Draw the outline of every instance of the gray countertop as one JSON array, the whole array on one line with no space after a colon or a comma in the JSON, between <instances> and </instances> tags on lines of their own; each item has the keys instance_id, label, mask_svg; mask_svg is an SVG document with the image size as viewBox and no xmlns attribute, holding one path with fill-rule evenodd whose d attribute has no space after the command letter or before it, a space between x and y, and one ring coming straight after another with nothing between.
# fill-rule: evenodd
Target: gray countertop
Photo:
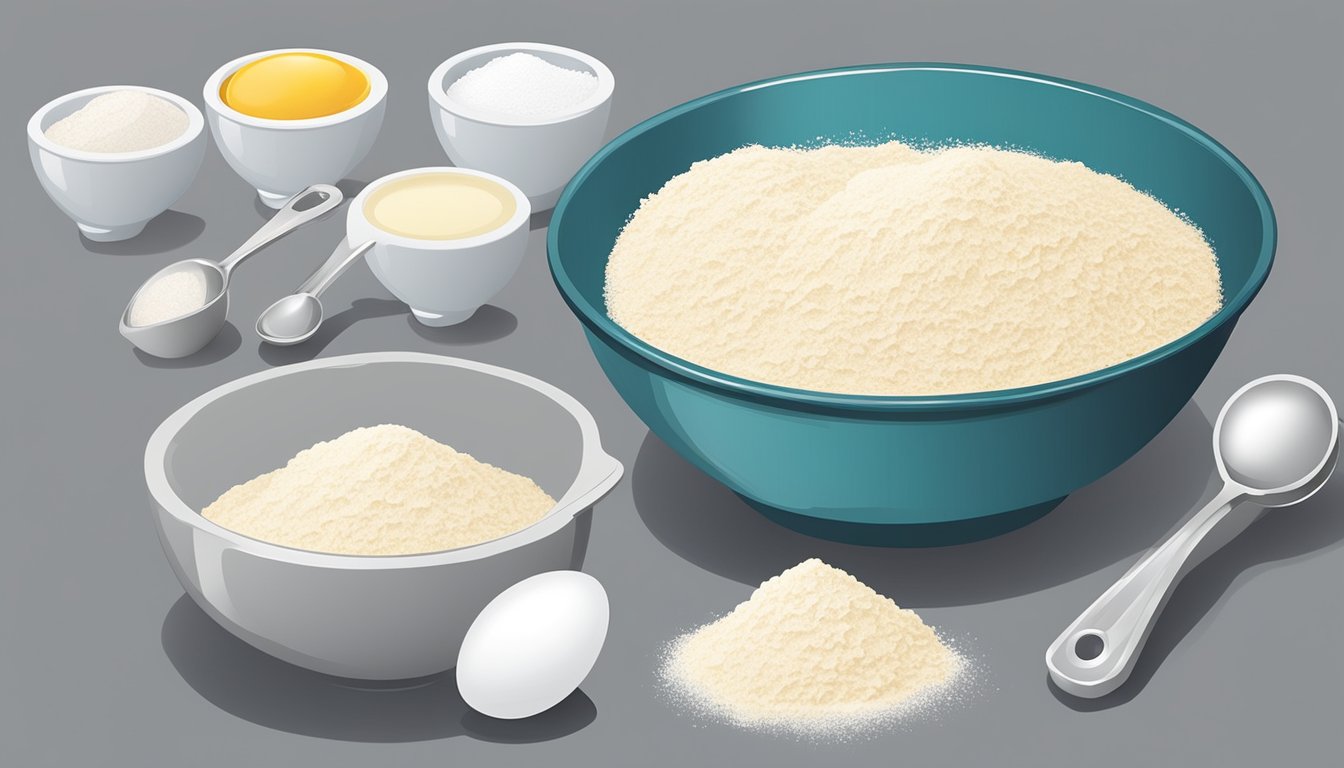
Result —
<instances>
[{"instance_id":1,"label":"gray countertop","mask_svg":"<svg viewBox=\"0 0 1344 768\"><path fill-rule=\"evenodd\" d=\"M1337 56L1344 14L1322 2L937 3L623 3L267 3L245 0L199 7L167 2L32 4L5 11L6 137L0 159L6 182L3 299L5 524L0 550L0 765L610 765L987 765L1301 765L1326 763L1344 751L1339 699L1344 674L1337 650L1344 637L1344 482L1337 479L1307 504L1270 515L1192 574L1170 603L1129 686L1103 702L1073 702L1047 685L1043 651L1060 629L1211 489L1210 423L1224 399L1245 380L1278 370L1311 376L1344 400L1341 215L1344 210L1344 109ZM1267 188L1282 227L1278 264L1195 400L1138 456L1031 526L986 543L919 551L864 549L814 541L769 524L652 438L605 381L545 270L543 220L536 221L525 268L491 306L457 329L423 329L358 265L323 298L332 316L315 341L289 350L261 347L250 326L259 311L306 276L343 234L339 216L296 233L236 273L230 327L202 354L174 363L138 356L116 333L116 319L132 289L157 267L188 255L221 256L258 227L263 217L248 189L212 148L191 191L138 238L121 244L88 244L41 192L27 160L21 124L50 97L99 83L156 85L200 102L200 86L216 66L245 52L304 44L347 51L377 64L392 83L380 141L353 175L356 182L444 159L427 116L423 84L434 65L465 47L517 38L579 47L606 61L618 77L610 134L686 99L742 81L826 66L900 60L961 61L1024 69L1095 83L1155 103L1203 127L1243 159ZM627 478L597 509L586 569L606 584L614 611L606 650L580 692L546 715L519 723L493 722L467 712L448 678L407 691L351 688L267 658L219 629L185 597L162 556L150 522L140 463L145 439L162 418L198 393L252 371L316 356L389 349L421 350L502 364L542 377L574 394L594 412L609 450L627 465ZM814 554L849 571L952 636L978 660L978 683L954 705L863 740L821 745L747 732L685 714L658 694L653 671L663 642L743 601L756 583Z\"/></svg>"}]
</instances>

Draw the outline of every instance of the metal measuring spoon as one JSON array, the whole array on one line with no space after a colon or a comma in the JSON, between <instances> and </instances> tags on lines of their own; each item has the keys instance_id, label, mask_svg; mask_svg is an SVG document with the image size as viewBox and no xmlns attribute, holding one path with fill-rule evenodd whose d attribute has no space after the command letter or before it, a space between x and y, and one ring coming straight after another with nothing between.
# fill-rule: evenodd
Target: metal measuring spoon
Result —
<instances>
[{"instance_id":1,"label":"metal measuring spoon","mask_svg":"<svg viewBox=\"0 0 1344 768\"><path fill-rule=\"evenodd\" d=\"M1266 508L1298 504L1315 493L1328 479L1338 461L1340 424L1336 407L1320 385L1299 376L1273 375L1252 381L1233 394L1219 414L1213 433L1214 456L1225 486L1198 513L1127 572L1059 636L1046 651L1046 663L1051 677L1063 691L1085 698L1097 698L1117 689L1128 677L1159 613L1182 576L1261 517L1265 509L1233 511L1244 500Z\"/></svg>"},{"instance_id":2,"label":"metal measuring spoon","mask_svg":"<svg viewBox=\"0 0 1344 768\"><path fill-rule=\"evenodd\" d=\"M263 311L256 322L256 331L263 341L274 345L285 346L301 343L311 337L320 326L323 319L323 309L319 297L357 258L374 245L375 241L368 241L354 248L350 247L348 241L343 239L341 243L326 261L292 294L282 298Z\"/></svg>"},{"instance_id":3,"label":"metal measuring spoon","mask_svg":"<svg viewBox=\"0 0 1344 768\"><path fill-rule=\"evenodd\" d=\"M344 200L341 191L333 185L315 184L295 195L268 220L257 232L226 258L218 262L200 258L186 259L169 265L158 271L142 284L132 296L120 319L119 330L124 337L144 352L162 358L178 358L192 354L206 346L219 332L224 325L227 313L229 280L232 270L246 258L288 233L336 208ZM130 323L131 312L142 292L154 281L167 274L187 270L197 272L205 282L207 299L204 305L193 311L156 323L136 326Z\"/></svg>"}]
</instances>

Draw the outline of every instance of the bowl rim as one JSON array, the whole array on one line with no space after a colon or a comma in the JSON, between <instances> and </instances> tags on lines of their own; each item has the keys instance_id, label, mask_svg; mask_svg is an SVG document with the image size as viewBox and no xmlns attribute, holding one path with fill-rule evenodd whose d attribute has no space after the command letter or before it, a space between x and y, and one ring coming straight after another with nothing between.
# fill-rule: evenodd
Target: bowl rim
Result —
<instances>
[{"instance_id":1,"label":"bowl rim","mask_svg":"<svg viewBox=\"0 0 1344 768\"><path fill-rule=\"evenodd\" d=\"M316 129L349 122L370 112L385 101L388 90L388 82L384 74L371 63L349 54L327 49L299 47L260 51L238 57L217 68L206 81L202 90L204 102L210 111L221 118L250 127L274 129L282 131ZM237 111L225 104L219 93L223 81L245 65L258 59L286 53L314 53L334 58L357 68L369 79L370 92L363 100L343 111L318 117L290 120L259 118Z\"/></svg>"},{"instance_id":2,"label":"bowl rim","mask_svg":"<svg viewBox=\"0 0 1344 768\"><path fill-rule=\"evenodd\" d=\"M456 116L484 124L511 127L545 126L566 122L588 114L610 101L614 92L615 79L611 69L594 56L575 49L551 44L530 42L508 42L479 46L457 53L435 67L428 80L428 96L441 109ZM448 95L448 86L443 82L450 69L466 60L494 53L505 55L538 51L555 54L568 58L591 69L597 78L598 84L594 93L569 110L558 115L541 118L522 118L480 109L461 103Z\"/></svg>"},{"instance_id":3,"label":"bowl rim","mask_svg":"<svg viewBox=\"0 0 1344 768\"><path fill-rule=\"evenodd\" d=\"M551 384L518 371L465 359L417 352L376 352L346 355L291 364L244 376L216 387L186 403L166 418L151 434L144 453L144 470L149 493L157 508L199 532L225 541L231 547L262 558L299 565L350 570L394 570L435 566L479 560L525 546L556 533L611 490L623 475L623 465L603 450L596 422L589 411L575 398ZM498 538L458 548L424 553L391 555L360 555L319 552L275 544L232 531L208 519L179 499L167 477L166 464L171 444L182 428L203 409L228 395L251 386L282 377L329 368L352 368L389 363L415 363L460 368L514 382L544 395L566 410L578 423L582 441L580 463L570 487L542 518L530 526Z\"/></svg>"},{"instance_id":4,"label":"bowl rim","mask_svg":"<svg viewBox=\"0 0 1344 768\"><path fill-rule=\"evenodd\" d=\"M426 166L390 173L367 183L350 203L347 213L347 233L350 229L349 222L358 220L378 234L373 240L379 244L424 251L465 251L494 243L513 234L530 221L531 207L529 199L515 184L497 175L478 170L453 166ZM414 176L431 174L470 176L493 182L504 188L514 200L515 212L506 222L497 228L471 237L442 240L423 239L387 232L369 219L364 210L368 197L379 188L395 180Z\"/></svg>"},{"instance_id":5,"label":"bowl rim","mask_svg":"<svg viewBox=\"0 0 1344 768\"><path fill-rule=\"evenodd\" d=\"M67 159L102 164L130 163L166 155L189 145L202 136L205 122L201 110L187 99L177 94L153 87L136 85L105 85L80 89L52 99L36 111L28 121L27 130L29 141L42 150ZM87 96L96 96L125 90L142 92L157 96L175 105L186 114L188 121L187 127L181 135L162 145L128 152L96 152L69 148L52 141L46 137L42 125L47 116L55 109L77 99Z\"/></svg>"},{"instance_id":6,"label":"bowl rim","mask_svg":"<svg viewBox=\"0 0 1344 768\"><path fill-rule=\"evenodd\" d=\"M684 382L725 394L788 409L804 408L843 412L934 413L1011 406L1054 398L1097 386L1173 356L1200 341L1224 325L1234 321L1261 289L1273 264L1277 238L1276 219L1264 189L1246 166L1219 142L1189 122L1144 101L1089 84L1023 71L976 65L930 62L910 62L846 66L779 76L733 86L672 107L625 130L587 161L567 185L555 207L547 239L548 264L561 295L589 332L603 339L608 345ZM559 236L566 223L564 213L584 182L606 158L644 132L701 107L739 94L799 81L902 71L937 71L1022 80L1076 91L1144 113L1190 136L1230 168L1250 192L1260 214L1263 234L1255 264L1246 283L1201 325L1165 345L1112 366L1065 379L1018 388L942 395L864 395L824 392L775 385L718 372L663 351L643 341L611 320L604 308L595 307L579 292L560 257Z\"/></svg>"}]
</instances>

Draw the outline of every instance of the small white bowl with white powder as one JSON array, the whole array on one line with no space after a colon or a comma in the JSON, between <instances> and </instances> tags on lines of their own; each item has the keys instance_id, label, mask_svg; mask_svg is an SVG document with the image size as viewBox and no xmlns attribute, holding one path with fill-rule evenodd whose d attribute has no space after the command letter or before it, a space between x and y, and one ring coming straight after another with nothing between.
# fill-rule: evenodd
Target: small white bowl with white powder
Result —
<instances>
[{"instance_id":1,"label":"small white bowl with white powder","mask_svg":"<svg viewBox=\"0 0 1344 768\"><path fill-rule=\"evenodd\" d=\"M483 46L454 55L434 69L428 84L430 114L440 142L454 165L485 171L507 179L525 192L535 212L553 208L562 190L581 164L601 147L604 140L615 82L611 70L596 58L576 50L548 44L515 42Z\"/></svg>"},{"instance_id":2,"label":"small white bowl with white powder","mask_svg":"<svg viewBox=\"0 0 1344 768\"><path fill-rule=\"evenodd\" d=\"M140 86L112 85L76 91L47 103L32 116L27 127L30 156L37 177L52 201L76 223L85 238L95 241L122 241L140 233L148 221L172 206L192 183L203 159L205 147L204 118L197 107L184 98L162 90Z\"/></svg>"}]
</instances>

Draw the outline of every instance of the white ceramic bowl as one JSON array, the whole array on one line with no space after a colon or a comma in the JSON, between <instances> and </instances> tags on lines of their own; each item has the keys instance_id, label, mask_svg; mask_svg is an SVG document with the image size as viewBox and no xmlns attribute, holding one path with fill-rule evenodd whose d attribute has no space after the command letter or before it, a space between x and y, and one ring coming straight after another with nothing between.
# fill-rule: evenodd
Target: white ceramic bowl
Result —
<instances>
[{"instance_id":1,"label":"white ceramic bowl","mask_svg":"<svg viewBox=\"0 0 1344 768\"><path fill-rule=\"evenodd\" d=\"M481 171L450 167L429 167L407 170L385 176L368 184L349 206L347 214L347 239L352 246L371 240L376 244L364 255L372 272L395 297L409 305L415 318L427 326L448 326L466 321L505 286L518 269L526 252L531 209L528 199L518 187L504 179ZM378 228L364 213L368 196L389 181L429 173L446 173L472 176L491 180L510 192L516 205L514 215L499 228L479 236L447 240L425 240L396 235Z\"/></svg>"},{"instance_id":2,"label":"white ceramic bowl","mask_svg":"<svg viewBox=\"0 0 1344 768\"><path fill-rule=\"evenodd\" d=\"M417 353L387 352L330 358L275 368L225 384L193 400L167 418L148 439L144 467L156 525L167 558L189 596L219 624L254 647L291 663L331 675L368 679L403 679L433 674L453 667L467 629L484 607L507 587L538 573L581 567L591 528L591 507L619 481L623 467L602 450L595 421L582 405L561 390L527 375L477 362ZM408 556L358 556L317 553L267 543L230 531L202 517L198 512L231 486L278 467L300 450L357 427L400 422L490 463L531 477L559 503L536 524L499 539L458 549Z\"/></svg>"},{"instance_id":3,"label":"white ceramic bowl","mask_svg":"<svg viewBox=\"0 0 1344 768\"><path fill-rule=\"evenodd\" d=\"M240 57L217 69L206 82L203 91L211 132L224 158L239 176L256 188L262 202L272 208L279 208L294 194L314 183L334 184L344 178L367 154L377 137L384 116L388 86L385 76L371 64L350 55L321 49L294 48L264 51ZM311 119L285 120L262 119L243 114L227 106L219 95L225 79L249 62L276 54L289 52L308 52L324 54L345 62L361 70L370 80L370 94L357 105L340 113Z\"/></svg>"},{"instance_id":4,"label":"white ceramic bowl","mask_svg":"<svg viewBox=\"0 0 1344 768\"><path fill-rule=\"evenodd\" d=\"M439 65L431 75L428 84L430 114L439 140L454 165L482 170L510 179L531 199L533 210L544 211L554 206L565 185L583 163L603 145L615 82L610 69L596 58L576 50L548 44L517 42L481 46L458 54ZM547 119L522 119L479 110L453 100L446 91L458 78L498 57L518 52L528 53L565 68L590 72L599 79L595 93L568 113Z\"/></svg>"},{"instance_id":5,"label":"white ceramic bowl","mask_svg":"<svg viewBox=\"0 0 1344 768\"><path fill-rule=\"evenodd\" d=\"M44 105L29 120L27 129L30 158L38 179L53 202L76 223L84 237L102 242L128 239L140 233L148 221L168 209L190 186L204 158L205 143L202 113L190 101L169 92L143 86L113 85L85 89L62 96ZM162 146L134 152L100 153L70 149L49 141L43 133L54 123L77 111L98 95L123 90L143 91L171 102L187 113L188 127L181 136Z\"/></svg>"}]
</instances>

